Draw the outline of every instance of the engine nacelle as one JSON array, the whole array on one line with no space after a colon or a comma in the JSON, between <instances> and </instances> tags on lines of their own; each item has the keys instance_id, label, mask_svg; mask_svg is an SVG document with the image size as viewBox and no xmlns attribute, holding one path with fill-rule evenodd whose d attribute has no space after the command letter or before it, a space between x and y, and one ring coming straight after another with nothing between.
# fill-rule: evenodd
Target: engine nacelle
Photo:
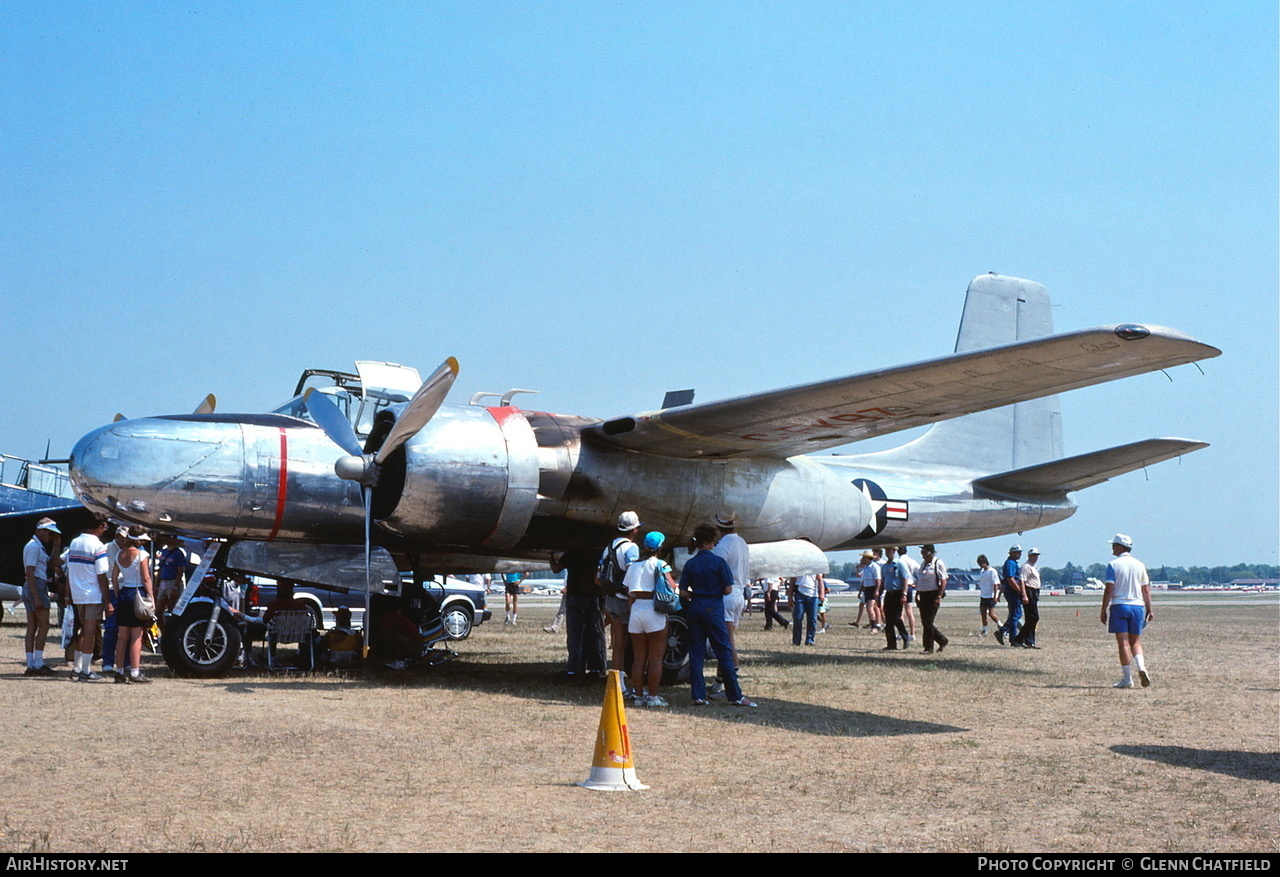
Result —
<instances>
[{"instance_id":1,"label":"engine nacelle","mask_svg":"<svg viewBox=\"0 0 1280 877\"><path fill-rule=\"evenodd\" d=\"M533 431L523 411L509 407L460 406L443 408L415 437L389 458L374 493L375 514L384 528L413 541L442 546L482 545L498 550L514 547L527 530L537 504L539 477L538 447Z\"/></svg>"}]
</instances>

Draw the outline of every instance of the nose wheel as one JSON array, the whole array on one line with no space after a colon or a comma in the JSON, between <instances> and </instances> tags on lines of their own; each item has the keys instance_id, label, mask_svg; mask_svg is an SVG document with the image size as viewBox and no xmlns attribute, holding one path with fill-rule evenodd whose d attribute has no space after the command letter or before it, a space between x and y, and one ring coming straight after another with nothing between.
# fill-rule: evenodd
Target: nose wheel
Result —
<instances>
[{"instance_id":1,"label":"nose wheel","mask_svg":"<svg viewBox=\"0 0 1280 877\"><path fill-rule=\"evenodd\" d=\"M161 642L161 651L167 664L176 676L206 678L225 676L234 665L241 648L240 632L227 613L220 613L219 618L210 625L212 605L190 606L182 616L171 616L167 618Z\"/></svg>"}]
</instances>

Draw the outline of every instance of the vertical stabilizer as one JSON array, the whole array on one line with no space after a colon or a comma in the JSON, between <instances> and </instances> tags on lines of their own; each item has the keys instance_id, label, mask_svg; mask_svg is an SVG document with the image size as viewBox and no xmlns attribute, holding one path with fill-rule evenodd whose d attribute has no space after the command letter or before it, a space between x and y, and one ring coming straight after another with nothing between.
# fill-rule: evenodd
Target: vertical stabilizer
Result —
<instances>
[{"instance_id":1,"label":"vertical stabilizer","mask_svg":"<svg viewBox=\"0 0 1280 877\"><path fill-rule=\"evenodd\" d=\"M951 467L995 474L1057 459L1062 456L1061 417L1057 396L1051 396L938 423L916 440L893 450L864 455L867 464L900 466ZM1049 335L1053 332L1051 306L1046 289L1036 282L989 273L974 278L969 285L954 351L966 352Z\"/></svg>"}]
</instances>

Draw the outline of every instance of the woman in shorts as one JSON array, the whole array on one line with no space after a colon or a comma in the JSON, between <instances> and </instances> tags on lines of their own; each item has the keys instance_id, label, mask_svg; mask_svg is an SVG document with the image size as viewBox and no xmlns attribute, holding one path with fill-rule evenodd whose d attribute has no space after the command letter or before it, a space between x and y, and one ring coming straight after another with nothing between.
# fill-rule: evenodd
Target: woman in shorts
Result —
<instances>
[{"instance_id":1,"label":"woman in shorts","mask_svg":"<svg viewBox=\"0 0 1280 877\"><path fill-rule=\"evenodd\" d=\"M624 581L630 606L629 632L633 649L632 684L635 691L633 705L656 706L669 706L659 694L667 636L667 617L655 608L654 593L660 578L674 592L676 588L669 565L656 556L665 541L665 534L655 531L647 534L644 539L641 559L628 566Z\"/></svg>"},{"instance_id":2,"label":"woman in shorts","mask_svg":"<svg viewBox=\"0 0 1280 877\"><path fill-rule=\"evenodd\" d=\"M145 534L130 534L126 545L118 554L111 570L112 591L117 594L115 615L117 619L118 635L116 647L115 667L124 669L127 654L129 673L117 672L115 683L150 683L150 679L141 673L140 667L142 634L145 628L150 626L151 620L139 618L135 611L135 599L140 590L154 602L149 562L151 557L141 546L143 541L150 541Z\"/></svg>"}]
</instances>

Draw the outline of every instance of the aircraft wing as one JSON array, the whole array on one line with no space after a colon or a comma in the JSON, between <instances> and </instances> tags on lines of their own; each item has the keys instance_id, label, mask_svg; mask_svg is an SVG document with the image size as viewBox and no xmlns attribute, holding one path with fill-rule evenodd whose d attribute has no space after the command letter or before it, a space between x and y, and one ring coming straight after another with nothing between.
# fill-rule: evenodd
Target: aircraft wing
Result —
<instances>
[{"instance_id":1,"label":"aircraft wing","mask_svg":"<svg viewBox=\"0 0 1280 877\"><path fill-rule=\"evenodd\" d=\"M1151 439L990 476L975 480L974 487L998 494L1018 496L1039 495L1072 492L1104 482L1116 476L1209 446L1205 442L1173 438Z\"/></svg>"},{"instance_id":2,"label":"aircraft wing","mask_svg":"<svg viewBox=\"0 0 1280 877\"><path fill-rule=\"evenodd\" d=\"M1222 351L1165 327L1120 324L1054 335L877 371L728 400L607 420L588 430L605 442L632 450L680 458L729 457L739 455L789 456L819 450L1086 386L1217 356Z\"/></svg>"}]
</instances>

